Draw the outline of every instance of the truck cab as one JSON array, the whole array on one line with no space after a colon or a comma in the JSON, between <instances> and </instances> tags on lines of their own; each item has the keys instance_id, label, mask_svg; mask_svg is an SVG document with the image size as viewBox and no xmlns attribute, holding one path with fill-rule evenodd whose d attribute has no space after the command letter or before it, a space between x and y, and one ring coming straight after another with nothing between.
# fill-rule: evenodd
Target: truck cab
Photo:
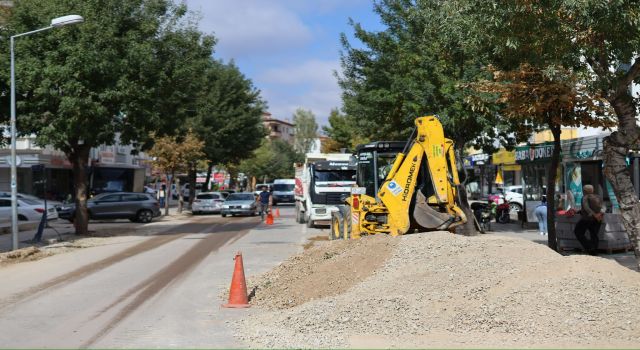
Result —
<instances>
[{"instance_id":1,"label":"truck cab","mask_svg":"<svg viewBox=\"0 0 640 350\"><path fill-rule=\"evenodd\" d=\"M309 154L304 165L297 167L296 172L296 218L299 223L307 223L308 228L324 222L329 225L331 218L331 213L338 210L338 206L342 205L344 197L349 195L351 189L355 184L356 166L349 160L350 154L326 154L322 157L312 158Z\"/></svg>"}]
</instances>

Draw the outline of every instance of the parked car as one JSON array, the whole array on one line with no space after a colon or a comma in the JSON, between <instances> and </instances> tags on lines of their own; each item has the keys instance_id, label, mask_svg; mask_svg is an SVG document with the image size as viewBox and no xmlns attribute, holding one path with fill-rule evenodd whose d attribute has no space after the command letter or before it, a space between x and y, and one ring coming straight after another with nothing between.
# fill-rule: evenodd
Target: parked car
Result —
<instances>
[{"instance_id":1,"label":"parked car","mask_svg":"<svg viewBox=\"0 0 640 350\"><path fill-rule=\"evenodd\" d=\"M222 206L222 204L225 200L223 194L219 192L205 192L197 194L192 206L192 214L211 213L220 213Z\"/></svg>"},{"instance_id":2,"label":"parked car","mask_svg":"<svg viewBox=\"0 0 640 350\"><path fill-rule=\"evenodd\" d=\"M158 201L151 194L140 193L120 192L118 193L106 193L95 196L87 201L87 205L90 219L128 219L133 222L141 222L146 223L152 221L153 218L160 215L160 210ZM59 212L59 217L73 222L76 208L74 204L63 206Z\"/></svg>"},{"instance_id":3,"label":"parked car","mask_svg":"<svg viewBox=\"0 0 640 350\"><path fill-rule=\"evenodd\" d=\"M222 205L221 214L222 217L226 217L228 215L256 215L256 205L255 194L248 192L242 193L233 193L228 196Z\"/></svg>"},{"instance_id":4,"label":"parked car","mask_svg":"<svg viewBox=\"0 0 640 350\"><path fill-rule=\"evenodd\" d=\"M17 198L18 214L18 220L23 221L40 221L45 210L43 202L27 198ZM6 218L10 218L11 214L11 198L2 197L0 200L0 217ZM47 207L47 220L55 220L59 218L57 210L53 207Z\"/></svg>"},{"instance_id":5,"label":"parked car","mask_svg":"<svg viewBox=\"0 0 640 350\"><path fill-rule=\"evenodd\" d=\"M17 193L17 198L20 199L30 199L36 201L38 201L44 203L44 199L39 198L33 195L21 193ZM47 200L47 205L48 209L50 207L59 208L63 203L59 201L49 200ZM0 191L0 198L11 198L11 194L10 192Z\"/></svg>"}]
</instances>

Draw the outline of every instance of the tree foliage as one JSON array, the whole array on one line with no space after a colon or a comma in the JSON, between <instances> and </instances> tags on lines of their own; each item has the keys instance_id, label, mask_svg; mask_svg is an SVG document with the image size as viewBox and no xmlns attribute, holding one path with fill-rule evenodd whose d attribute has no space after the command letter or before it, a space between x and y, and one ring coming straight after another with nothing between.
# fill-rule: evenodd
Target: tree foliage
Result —
<instances>
[{"instance_id":1,"label":"tree foliage","mask_svg":"<svg viewBox=\"0 0 640 350\"><path fill-rule=\"evenodd\" d=\"M323 152L327 153L338 152L342 149L350 150L354 150L357 145L370 141L361 135L361 131L354 122L354 119L340 113L339 109L335 108L332 109L328 118L329 126L323 126L322 129L329 139L327 142L323 143Z\"/></svg>"},{"instance_id":2,"label":"tree foliage","mask_svg":"<svg viewBox=\"0 0 640 350\"><path fill-rule=\"evenodd\" d=\"M459 152L473 143L487 147L492 147L496 138L508 144L512 144L507 132L503 132L495 115L475 113L466 102L466 97L474 91L460 87L462 83L472 82L486 74L482 69L482 56L469 52L461 44L461 39L442 31L435 23L441 23L449 17L446 2L426 0L417 2L402 0L384 0L375 4L375 9L386 29L379 32L371 32L352 22L357 40L363 45L353 46L343 34L342 74L339 83L343 91L344 111L366 138L378 140L402 140L408 137L413 127L414 119L419 116L433 114L439 115L447 136L453 139Z\"/></svg>"},{"instance_id":3,"label":"tree foliage","mask_svg":"<svg viewBox=\"0 0 640 350\"><path fill-rule=\"evenodd\" d=\"M219 61L211 61L203 77L207 82L204 88L197 94L195 115L190 118L187 124L194 130L205 143L204 151L208 161L207 171L210 175L213 166L217 164L234 164L245 158L250 157L253 151L259 147L265 135L261 119L262 112L266 106L264 102L260 97L260 92L253 85L251 81L244 76L233 62L225 64Z\"/></svg>"},{"instance_id":4,"label":"tree foliage","mask_svg":"<svg viewBox=\"0 0 640 350\"><path fill-rule=\"evenodd\" d=\"M294 149L298 152L303 154L309 152L315 141L318 137L318 125L315 119L315 115L309 110L305 110L301 108L298 108L293 115L293 120L295 133L294 144Z\"/></svg>"},{"instance_id":5,"label":"tree foliage","mask_svg":"<svg viewBox=\"0 0 640 350\"><path fill-rule=\"evenodd\" d=\"M604 174L611 183L620 207L624 224L640 266L640 223L637 219L640 214L640 205L632 183L625 159L630 149L636 148L640 138L640 127L635 123L640 99L631 95L630 86L631 82L640 83L640 59L637 54L640 43L640 13L637 2L632 0L608 1L586 1L560 0L540 2L523 0L511 2L474 0L459 0L450 2L457 10L454 15L463 26L447 28L453 32L466 35L465 42L477 52L484 52L499 69L512 70L524 63L540 68L558 66L573 70L581 79L579 83L585 87L591 96L602 96L615 113L619 129L604 140Z\"/></svg>"},{"instance_id":6,"label":"tree foliage","mask_svg":"<svg viewBox=\"0 0 640 350\"><path fill-rule=\"evenodd\" d=\"M238 166L238 170L249 177L255 177L259 183L265 179L268 181L278 178L294 178L294 163L304 161L304 156L296 152L290 144L278 139L270 140L264 139L261 146L254 152L253 157L242 161Z\"/></svg>"},{"instance_id":7,"label":"tree foliage","mask_svg":"<svg viewBox=\"0 0 640 350\"><path fill-rule=\"evenodd\" d=\"M198 138L193 132L189 131L184 137L172 136L159 136L154 138L154 144L152 148L148 150L148 154L153 158L152 164L163 173L169 178L175 180L175 173L187 171L196 167L198 162L205 158L204 148L205 143ZM171 197L171 186L168 186L167 198ZM168 200L165 207L165 215L168 215ZM179 186L175 187L179 192Z\"/></svg>"}]
</instances>

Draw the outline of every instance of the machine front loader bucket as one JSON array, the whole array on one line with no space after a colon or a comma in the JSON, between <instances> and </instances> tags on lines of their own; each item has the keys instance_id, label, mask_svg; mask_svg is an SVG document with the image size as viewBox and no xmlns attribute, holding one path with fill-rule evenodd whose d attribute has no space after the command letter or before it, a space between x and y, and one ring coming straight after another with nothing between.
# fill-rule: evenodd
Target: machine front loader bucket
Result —
<instances>
[{"instance_id":1,"label":"machine front loader bucket","mask_svg":"<svg viewBox=\"0 0 640 350\"><path fill-rule=\"evenodd\" d=\"M447 213L442 213L437 211L427 204L426 198L421 191L416 191L416 200L413 215L414 220L423 228L431 230L437 230L435 229L445 230L454 222L455 218Z\"/></svg>"}]
</instances>

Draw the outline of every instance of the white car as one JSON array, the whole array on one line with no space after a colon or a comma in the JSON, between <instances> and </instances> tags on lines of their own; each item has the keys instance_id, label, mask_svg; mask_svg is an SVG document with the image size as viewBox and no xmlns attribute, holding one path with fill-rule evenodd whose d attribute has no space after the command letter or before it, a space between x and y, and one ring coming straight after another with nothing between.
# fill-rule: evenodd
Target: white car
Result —
<instances>
[{"instance_id":1,"label":"white car","mask_svg":"<svg viewBox=\"0 0 640 350\"><path fill-rule=\"evenodd\" d=\"M224 199L222 193L216 192L204 192L196 195L196 197L192 205L192 214L211 213L220 213Z\"/></svg>"},{"instance_id":2,"label":"white car","mask_svg":"<svg viewBox=\"0 0 640 350\"><path fill-rule=\"evenodd\" d=\"M33 195L26 194L22 193L17 193L17 198L20 199L28 199L39 202L44 203L44 199L39 198ZM62 207L63 203L59 201L47 200L47 208L52 207L57 208ZM0 192L0 198L11 198L11 193L9 192Z\"/></svg>"},{"instance_id":3,"label":"white car","mask_svg":"<svg viewBox=\"0 0 640 350\"><path fill-rule=\"evenodd\" d=\"M33 200L28 198L22 198L17 200L18 208L18 221L40 221L44 212L44 204L40 201ZM0 217L10 217L11 213L11 198L2 197L0 200ZM47 207L47 220L54 220L58 219L58 212L53 206Z\"/></svg>"},{"instance_id":4,"label":"white car","mask_svg":"<svg viewBox=\"0 0 640 350\"><path fill-rule=\"evenodd\" d=\"M524 207L523 191L522 186L507 186L504 190L505 199L510 203L510 213L514 213L523 209Z\"/></svg>"}]
</instances>

